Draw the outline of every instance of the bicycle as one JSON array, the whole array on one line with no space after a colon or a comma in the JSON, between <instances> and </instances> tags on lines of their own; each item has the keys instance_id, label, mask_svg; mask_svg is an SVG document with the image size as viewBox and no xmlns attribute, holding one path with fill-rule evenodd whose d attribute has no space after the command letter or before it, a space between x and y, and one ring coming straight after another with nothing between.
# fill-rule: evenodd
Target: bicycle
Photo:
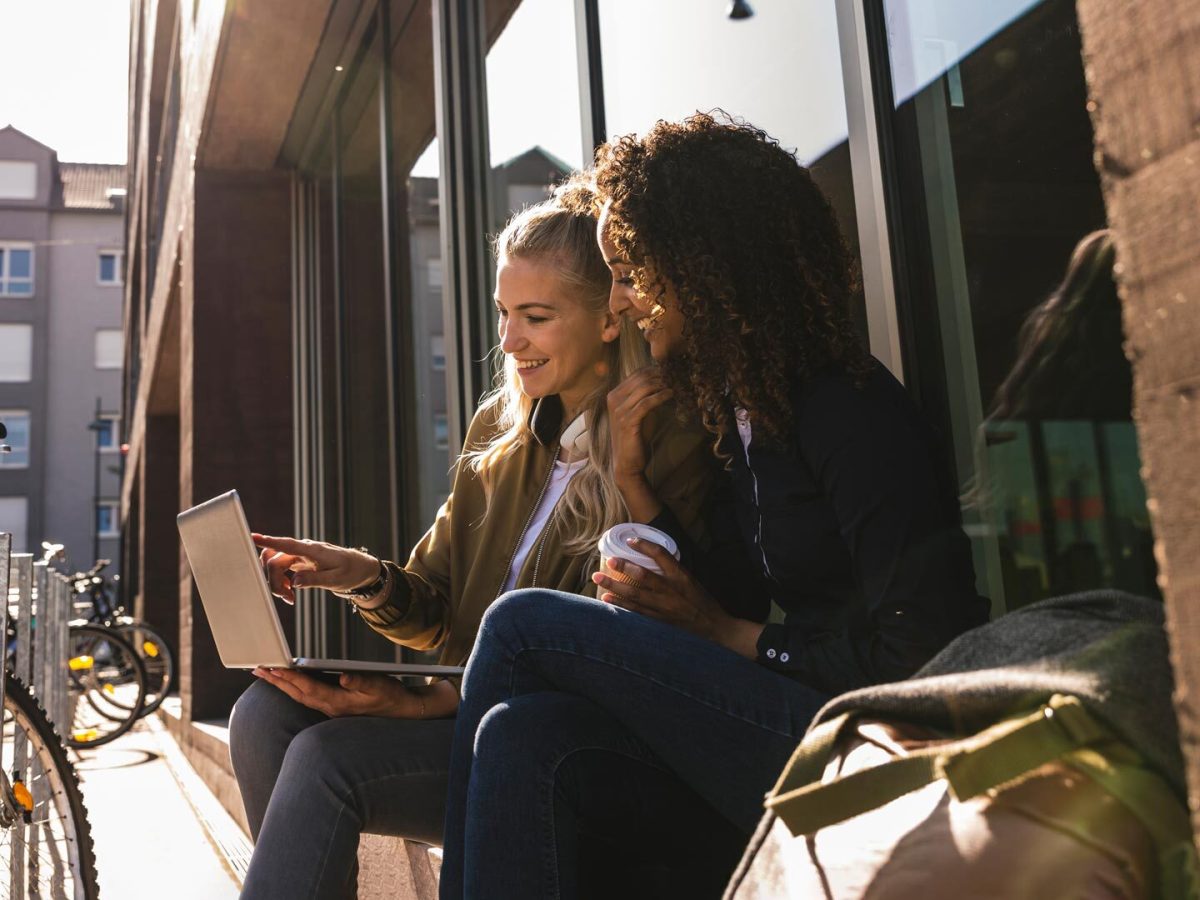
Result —
<instances>
[{"instance_id":1,"label":"bicycle","mask_svg":"<svg viewBox=\"0 0 1200 900\"><path fill-rule=\"evenodd\" d=\"M98 746L110 742L128 731L140 715L146 694L146 675L138 651L115 629L98 623L74 622L67 627L64 665L66 697L65 709L61 711L64 743L76 749ZM10 670L18 668L18 627L23 632L26 640L32 637L38 623L35 615L26 623L21 623L14 615L7 618L5 660ZM48 545L46 554L49 559L56 545Z\"/></svg>"},{"instance_id":2,"label":"bicycle","mask_svg":"<svg viewBox=\"0 0 1200 900\"><path fill-rule=\"evenodd\" d=\"M87 622L111 627L128 640L139 653L146 672L146 691L141 714L145 716L159 708L175 682L175 656L171 644L164 634L149 622L127 615L124 606L114 599L116 593L112 581L101 574L110 563L109 559L99 559L89 571L75 573L71 578L76 596L87 596L91 611L85 617Z\"/></svg>"},{"instance_id":3,"label":"bicycle","mask_svg":"<svg viewBox=\"0 0 1200 900\"><path fill-rule=\"evenodd\" d=\"M98 900L99 892L92 835L78 779L61 740L41 703L7 665L0 667L0 888L7 888L3 896ZM8 615L10 574L14 577L19 609L29 610L33 571L29 557L23 557L10 571L10 535L0 533L0 630L8 634L12 623ZM25 641L30 641L33 616L28 615L20 630ZM16 659L15 645L8 649Z\"/></svg>"}]
</instances>

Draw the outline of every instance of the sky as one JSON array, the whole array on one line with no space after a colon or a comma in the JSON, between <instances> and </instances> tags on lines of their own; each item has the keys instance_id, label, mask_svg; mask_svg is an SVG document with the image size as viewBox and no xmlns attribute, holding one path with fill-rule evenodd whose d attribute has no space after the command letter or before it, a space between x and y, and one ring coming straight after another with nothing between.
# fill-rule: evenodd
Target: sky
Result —
<instances>
[{"instance_id":1,"label":"sky","mask_svg":"<svg viewBox=\"0 0 1200 900\"><path fill-rule=\"evenodd\" d=\"M0 0L0 127L10 124L58 152L61 161L109 163L126 163L127 148L127 73L130 0Z\"/></svg>"},{"instance_id":2,"label":"sky","mask_svg":"<svg viewBox=\"0 0 1200 900\"><path fill-rule=\"evenodd\" d=\"M724 16L724 4L707 0L601 0L600 9L606 111L610 135L646 130L655 121L719 107L761 126L808 163L845 139L847 131L834 0L753 0L754 17L737 23ZM0 126L9 123L57 151L61 160L123 163L126 159L127 74L129 0L0 0ZM586 156L580 142L579 75L575 60L574 3L569 0L524 0L489 52L487 64L491 156L494 166L538 144L571 166L580 166ZM989 0L987 4L954 0L885 0L893 49L893 74L901 101L1038 0ZM417 163L413 175L437 174L436 144Z\"/></svg>"}]
</instances>

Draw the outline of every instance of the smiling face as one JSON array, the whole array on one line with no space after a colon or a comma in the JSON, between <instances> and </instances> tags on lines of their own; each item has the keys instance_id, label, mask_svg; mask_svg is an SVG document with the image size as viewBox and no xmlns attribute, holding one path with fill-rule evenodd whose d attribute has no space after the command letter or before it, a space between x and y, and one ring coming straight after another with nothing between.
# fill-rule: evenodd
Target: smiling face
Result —
<instances>
[{"instance_id":1,"label":"smiling face","mask_svg":"<svg viewBox=\"0 0 1200 900\"><path fill-rule=\"evenodd\" d=\"M567 284L554 266L529 259L502 257L498 268L495 297L502 351L514 361L522 392L534 399L558 394L569 414L579 408L587 396L604 385L610 364L606 346L619 336L618 319L605 310L593 311L578 297L579 289Z\"/></svg>"},{"instance_id":2,"label":"smiling face","mask_svg":"<svg viewBox=\"0 0 1200 900\"><path fill-rule=\"evenodd\" d=\"M673 290L668 286L663 287L657 298L639 292L634 283L633 276L636 266L623 255L609 236L607 227L610 220L609 208L606 204L597 226L597 241L604 259L612 275L612 286L609 299L609 308L614 316L623 316L633 319L649 345L651 356L660 362L672 356L682 344L684 318Z\"/></svg>"}]
</instances>

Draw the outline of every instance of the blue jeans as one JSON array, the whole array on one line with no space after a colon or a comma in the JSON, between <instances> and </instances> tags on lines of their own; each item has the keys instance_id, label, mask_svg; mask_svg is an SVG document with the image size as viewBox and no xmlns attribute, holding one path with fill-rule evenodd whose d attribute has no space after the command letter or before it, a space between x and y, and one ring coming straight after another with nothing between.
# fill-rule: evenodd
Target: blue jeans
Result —
<instances>
[{"instance_id":1,"label":"blue jeans","mask_svg":"<svg viewBox=\"0 0 1200 900\"><path fill-rule=\"evenodd\" d=\"M330 718L296 702L268 682L254 683L236 703L230 722L230 752L255 844L241 898L314 898L342 900L356 896L357 850L360 832L389 834L434 844L440 843L453 720L408 720L372 717Z\"/></svg>"},{"instance_id":2,"label":"blue jeans","mask_svg":"<svg viewBox=\"0 0 1200 900\"><path fill-rule=\"evenodd\" d=\"M772 785L827 696L767 670L725 648L664 624L591 599L552 591L522 590L504 596L485 614L465 678L451 755L441 887L442 900L569 898L591 891L591 884L581 884L578 863L595 841L650 841L645 854L691 852L693 864L729 855L713 846L732 834L738 851L761 817L763 795ZM681 835L680 847L669 847L671 838ZM703 896L680 888L676 896Z\"/></svg>"}]
</instances>

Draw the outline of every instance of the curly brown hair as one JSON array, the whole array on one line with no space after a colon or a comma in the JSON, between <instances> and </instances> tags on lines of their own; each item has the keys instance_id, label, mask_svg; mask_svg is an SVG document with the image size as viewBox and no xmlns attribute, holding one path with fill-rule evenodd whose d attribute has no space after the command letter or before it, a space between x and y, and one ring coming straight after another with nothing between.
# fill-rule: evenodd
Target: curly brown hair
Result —
<instances>
[{"instance_id":1,"label":"curly brown hair","mask_svg":"<svg viewBox=\"0 0 1200 900\"><path fill-rule=\"evenodd\" d=\"M641 138L629 134L598 149L595 175L599 202L608 204L607 236L635 267L634 283L639 292L661 299L672 288L685 320L681 350L663 368L680 401L694 401L705 427L719 438L735 429L730 399L748 411L757 436L783 442L792 420L791 389L821 370L836 365L860 382L875 363L862 345L849 314L849 302L857 286L855 266L830 205L805 167L762 130L722 114L696 114L678 123L660 121Z\"/></svg>"}]
</instances>

